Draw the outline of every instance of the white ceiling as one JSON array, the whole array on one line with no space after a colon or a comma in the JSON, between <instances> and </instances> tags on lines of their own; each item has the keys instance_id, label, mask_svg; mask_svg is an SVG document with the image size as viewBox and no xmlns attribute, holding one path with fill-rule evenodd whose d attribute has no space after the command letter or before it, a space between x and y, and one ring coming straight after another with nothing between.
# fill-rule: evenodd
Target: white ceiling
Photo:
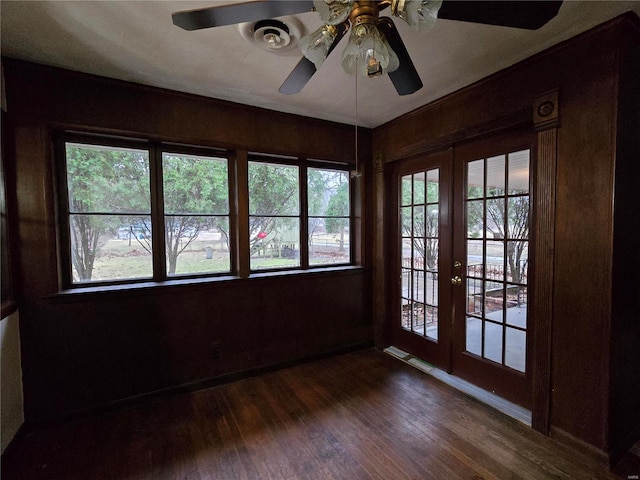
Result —
<instances>
[{"instance_id":1,"label":"white ceiling","mask_svg":"<svg viewBox=\"0 0 640 480\"><path fill-rule=\"evenodd\" d=\"M234 1L15 1L1 0L0 4L2 55L94 74L277 110L350 124L356 123L354 94L355 79L343 72L340 63L346 37L301 92L295 95L281 95L277 90L302 56L298 47L275 53L261 49L243 38L239 27L234 25L189 32L174 26L171 19L172 12L240 2ZM539 30L533 31L445 20L439 20L431 31L422 34L413 30L398 18L395 22L424 84L422 89L411 95L399 97L387 76L358 80L358 125L372 127L380 125L545 49L629 10L640 14L640 1L585 1L565 0L557 17ZM286 23L300 22L301 36L320 27L321 21L315 12L283 18Z\"/></svg>"}]
</instances>

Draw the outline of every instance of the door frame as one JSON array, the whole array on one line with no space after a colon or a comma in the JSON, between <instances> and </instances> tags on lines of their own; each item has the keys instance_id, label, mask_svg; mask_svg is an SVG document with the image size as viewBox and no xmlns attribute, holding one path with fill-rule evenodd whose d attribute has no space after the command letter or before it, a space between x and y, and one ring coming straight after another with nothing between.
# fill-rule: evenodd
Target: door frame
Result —
<instances>
[{"instance_id":1,"label":"door frame","mask_svg":"<svg viewBox=\"0 0 640 480\"><path fill-rule=\"evenodd\" d=\"M464 164L455 154L466 149L501 150L500 145L508 141L510 150L514 144L530 150L530 202L535 200L536 142L535 133L529 124L508 128L456 143L448 148L418 155L392 163L389 179L390 208L388 230L392 235L387 263L389 271L394 276L386 282L390 292L389 314L392 324L390 329L392 345L417 356L445 371L456 375L515 403L531 408L533 403L533 345L535 324L532 320L532 307L528 312L525 374L487 361L488 367L476 358L455 359L454 348L464 344L465 330L463 326L454 326L454 308L458 311L466 311L463 300L453 304L453 286L449 280L454 274L453 262L460 261L463 265L462 274L466 271L466 255L457 258L458 252L454 252L454 225L464 222L464 209L454 204L458 199L454 194L454 186L459 183L460 169ZM400 266L401 233L399 229L400 179L405 174L422 171L440 165L440 199L442 207L440 214L440 252L438 264L439 284L439 305L441 311L449 304L452 308L440 314L438 344L401 327L400 320L401 289ZM534 205L530 206L529 247L530 271L529 300L533 299L531 283L534 276L535 260L534 247L535 242ZM497 377L494 382L479 382L478 378L485 376L488 370ZM467 275L462 275L464 282Z\"/></svg>"}]
</instances>

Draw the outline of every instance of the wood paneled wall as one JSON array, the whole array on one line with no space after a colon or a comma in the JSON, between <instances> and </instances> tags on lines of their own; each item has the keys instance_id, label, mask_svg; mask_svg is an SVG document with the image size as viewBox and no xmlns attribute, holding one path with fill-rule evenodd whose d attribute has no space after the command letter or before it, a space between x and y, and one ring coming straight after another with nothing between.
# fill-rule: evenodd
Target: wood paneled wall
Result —
<instances>
[{"instance_id":1,"label":"wood paneled wall","mask_svg":"<svg viewBox=\"0 0 640 480\"><path fill-rule=\"evenodd\" d=\"M375 166L368 162L357 222L362 222L363 240L358 246L365 269L216 283L89 296L59 297L52 143L56 130L68 128L116 134L129 134L189 144L347 161L353 158L352 127L78 74L6 59L4 63L15 178L12 184L18 191L17 271L23 348L26 420L44 420L153 391L202 382L215 377L368 343L374 338L381 347L388 338L385 292L384 245L389 212L385 207L385 192L389 192L389 163L507 128L531 119L533 99L540 93L559 88L562 119L557 134L556 205L550 399L551 428L610 454L631 438L638 423L640 363L638 359L638 278L628 283L624 276L640 271L637 225L628 204L638 206L637 185L638 128L637 57L638 19L631 13L391 122L363 135L360 151L371 151ZM223 356L213 361L207 351L212 341L221 341Z\"/></svg>"},{"instance_id":2,"label":"wood paneled wall","mask_svg":"<svg viewBox=\"0 0 640 480\"><path fill-rule=\"evenodd\" d=\"M637 50L626 47L638 44L638 17L630 14L621 17L374 130L373 147L375 160L384 164L455 145L459 142L503 129L533 117L532 104L537 95L557 88L560 92L560 127L557 133L556 212L553 276L553 298L550 397L551 427L604 452L612 453L639 423L637 408L633 409L630 403L640 404L638 354L638 286L637 273L640 269L637 222L630 220L638 205L637 185L638 173L638 65ZM629 286L616 290L617 282L623 282L624 272L636 272ZM376 264L381 265L384 258L383 241L377 241ZM375 198L376 209L385 206L384 191L378 188ZM386 211L375 220L377 225L385 223L394 212ZM626 199L636 206L623 214ZM621 82L621 66L624 61L629 65ZM627 264L620 258L614 265L615 254L626 255ZM610 430L610 416L616 423ZM384 226L375 233L382 236ZM613 300L625 296L625 301ZM625 139L620 146L621 134Z\"/></svg>"},{"instance_id":3,"label":"wood paneled wall","mask_svg":"<svg viewBox=\"0 0 640 480\"><path fill-rule=\"evenodd\" d=\"M640 173L640 43L637 38L640 33L640 24L635 29L621 32L617 61L620 68L617 96L617 112L615 182L614 200L613 251L612 319L610 340L611 360L610 385L609 443L612 447L612 453L615 457L628 445L640 438L640 339L640 225L638 221L640 209L640 193L638 189Z\"/></svg>"},{"instance_id":4,"label":"wood paneled wall","mask_svg":"<svg viewBox=\"0 0 640 480\"><path fill-rule=\"evenodd\" d=\"M353 127L66 71L4 58L11 157L15 174L7 182L17 193L17 271L23 357L26 420L30 423L49 420L164 389L205 384L213 379L372 343L371 298L366 244L360 242L355 250L360 268L246 279L233 279L187 285L93 294L59 295L59 286L54 143L56 132L68 129L149 138L186 144L226 148L246 157L246 151L350 162L354 154ZM363 228L358 238L371 236L364 218L367 209L363 197L370 196L367 175L356 190L356 223ZM359 135L362 152L371 152L370 131ZM220 343L221 358L212 359L211 343Z\"/></svg>"}]
</instances>

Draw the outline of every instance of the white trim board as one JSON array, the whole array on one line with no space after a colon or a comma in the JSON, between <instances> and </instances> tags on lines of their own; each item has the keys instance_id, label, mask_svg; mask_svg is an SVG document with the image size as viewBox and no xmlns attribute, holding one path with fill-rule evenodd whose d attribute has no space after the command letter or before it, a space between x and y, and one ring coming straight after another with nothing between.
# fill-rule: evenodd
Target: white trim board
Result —
<instances>
[{"instance_id":1,"label":"white trim board","mask_svg":"<svg viewBox=\"0 0 640 480\"><path fill-rule=\"evenodd\" d=\"M384 349L384 352L434 377L448 385L459 390L509 416L531 427L531 411L498 396L493 393L480 388L458 377L451 375L440 369L394 346Z\"/></svg>"}]
</instances>

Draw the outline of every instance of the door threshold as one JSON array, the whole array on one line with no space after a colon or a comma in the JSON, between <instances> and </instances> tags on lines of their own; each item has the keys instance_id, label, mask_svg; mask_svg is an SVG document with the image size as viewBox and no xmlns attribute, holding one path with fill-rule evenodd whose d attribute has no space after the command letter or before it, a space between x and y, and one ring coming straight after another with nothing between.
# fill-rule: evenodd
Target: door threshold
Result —
<instances>
[{"instance_id":1,"label":"door threshold","mask_svg":"<svg viewBox=\"0 0 640 480\"><path fill-rule=\"evenodd\" d=\"M531 411L511 402L456 376L449 374L442 370L394 346L384 349L384 352L436 378L446 384L467 394L485 404L531 427Z\"/></svg>"}]
</instances>

